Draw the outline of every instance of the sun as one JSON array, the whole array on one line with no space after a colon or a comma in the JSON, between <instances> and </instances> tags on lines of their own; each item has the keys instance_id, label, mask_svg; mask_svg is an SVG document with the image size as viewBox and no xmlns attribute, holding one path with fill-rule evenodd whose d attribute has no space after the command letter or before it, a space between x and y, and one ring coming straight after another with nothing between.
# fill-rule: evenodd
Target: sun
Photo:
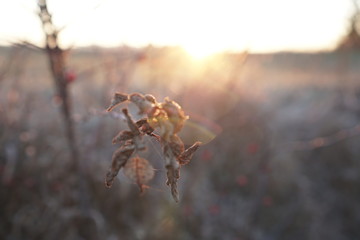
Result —
<instances>
[{"instance_id":1,"label":"sun","mask_svg":"<svg viewBox=\"0 0 360 240\"><path fill-rule=\"evenodd\" d=\"M222 50L210 44L206 44L206 42L199 43L195 42L191 42L193 43L188 43L182 44L182 46L189 55L195 60L202 60L213 55L222 51Z\"/></svg>"}]
</instances>

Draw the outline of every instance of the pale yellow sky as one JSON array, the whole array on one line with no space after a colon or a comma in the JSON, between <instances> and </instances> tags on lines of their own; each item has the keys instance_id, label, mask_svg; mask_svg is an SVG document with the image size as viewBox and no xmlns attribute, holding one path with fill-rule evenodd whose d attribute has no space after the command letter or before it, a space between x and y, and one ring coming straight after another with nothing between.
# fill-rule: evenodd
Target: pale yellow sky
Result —
<instances>
[{"instance_id":1,"label":"pale yellow sky","mask_svg":"<svg viewBox=\"0 0 360 240\"><path fill-rule=\"evenodd\" d=\"M53 14L55 23L59 26L67 26L60 36L63 45L85 46L89 45L116 46L124 44L139 47L150 44L157 45L178 45L183 47L191 53L204 55L219 51L227 50L234 51L246 49L257 52L264 52L284 50L309 51L333 48L345 32L352 12L352 5L350 0L48 0L49 8ZM0 0L0 44L16 40L27 40L40 44L43 40L40 23L36 14L37 7L36 0Z\"/></svg>"}]
</instances>

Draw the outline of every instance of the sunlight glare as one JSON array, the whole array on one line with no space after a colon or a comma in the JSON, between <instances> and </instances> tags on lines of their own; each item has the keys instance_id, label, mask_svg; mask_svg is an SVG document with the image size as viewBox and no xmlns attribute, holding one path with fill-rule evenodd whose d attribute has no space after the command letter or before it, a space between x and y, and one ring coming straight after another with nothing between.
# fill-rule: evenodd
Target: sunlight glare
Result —
<instances>
[{"instance_id":1,"label":"sunlight glare","mask_svg":"<svg viewBox=\"0 0 360 240\"><path fill-rule=\"evenodd\" d=\"M222 50L215 49L214 46L209 45L205 44L183 44L183 46L182 46L189 55L195 60L202 60L213 55L217 53Z\"/></svg>"},{"instance_id":2,"label":"sunlight glare","mask_svg":"<svg viewBox=\"0 0 360 240\"><path fill-rule=\"evenodd\" d=\"M107 47L114 47L124 44L136 47L145 46L151 44L166 46L181 46L195 59L202 59L215 53L226 51L241 51L248 47L253 52L263 52L283 50L308 50L330 48L335 46L340 36L345 33L349 15L352 9L351 1L336 0L332 1L322 0L315 1L307 0L294 2L285 0L262 1L264 0L246 1L231 0L215 1L200 0L196 1L186 0L170 2L165 0L155 0L151 1L139 0L130 1L106 0L77 0L75 6L72 0L55 1L49 0L49 8L54 17L55 24L60 27L66 26L60 37L61 45L66 46L84 46L99 45ZM0 43L13 39L22 39L37 44L41 44L43 40L37 17L33 12L38 10L35 2L24 0L15 0L0 2L0 22L4 24L0 29ZM325 5L328 11L322 11Z\"/></svg>"}]
</instances>

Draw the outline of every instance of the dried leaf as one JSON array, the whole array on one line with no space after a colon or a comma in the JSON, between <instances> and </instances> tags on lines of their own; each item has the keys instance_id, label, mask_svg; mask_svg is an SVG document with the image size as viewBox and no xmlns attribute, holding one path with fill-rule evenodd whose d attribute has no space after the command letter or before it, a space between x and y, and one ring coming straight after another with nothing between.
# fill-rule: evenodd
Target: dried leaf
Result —
<instances>
[{"instance_id":1,"label":"dried leaf","mask_svg":"<svg viewBox=\"0 0 360 240\"><path fill-rule=\"evenodd\" d=\"M127 94L119 93L115 93L112 100L110 105L107 109L108 112L113 111L111 110L119 104L125 101L129 100L128 96Z\"/></svg>"},{"instance_id":2,"label":"dried leaf","mask_svg":"<svg viewBox=\"0 0 360 240\"><path fill-rule=\"evenodd\" d=\"M142 193L147 185L145 185L154 175L154 169L147 160L139 157L135 157L128 160L133 153L145 149L145 145L142 138L145 134L156 138L162 144L165 163L165 167L167 170L167 179L166 183L171 189L172 196L177 203L179 200L179 196L177 188L177 182L180 177L180 166L189 163L194 153L199 147L201 143L197 142L186 150L180 137L176 135L182 128L185 122L188 118L180 106L180 105L166 97L163 103L157 103L155 97L149 94L143 95L139 93L133 93L129 95L116 93L108 110L109 112L119 103L129 100L137 106L142 114L147 114L147 117L134 122L127 109L122 110L127 121L130 131L121 131L113 139L113 143L120 143L125 141L125 145L120 148L114 153L113 158L112 166L106 176L105 183L107 187L111 186L120 168L124 166L124 174L133 181L137 183ZM154 133L154 129L158 129L160 137Z\"/></svg>"},{"instance_id":3,"label":"dried leaf","mask_svg":"<svg viewBox=\"0 0 360 240\"><path fill-rule=\"evenodd\" d=\"M142 94L138 93L132 93L134 94L130 94L129 100L135 104L139 109L140 110L140 114L147 113L155 106L153 102L151 101L155 101L155 97L154 99L151 99L151 97L144 97Z\"/></svg>"},{"instance_id":4,"label":"dried leaf","mask_svg":"<svg viewBox=\"0 0 360 240\"><path fill-rule=\"evenodd\" d=\"M154 169L147 159L138 157L134 157L129 160L124 167L124 174L131 180L135 182L136 182L139 187L141 192L143 192L144 188L145 187L147 182L151 180L154 176Z\"/></svg>"},{"instance_id":5,"label":"dried leaf","mask_svg":"<svg viewBox=\"0 0 360 240\"><path fill-rule=\"evenodd\" d=\"M105 179L105 186L109 188L112 186L114 179L117 175L119 171L126 163L135 150L133 143L129 140L126 144L115 151L112 157L112 165L108 172L107 173Z\"/></svg>"},{"instance_id":6,"label":"dried leaf","mask_svg":"<svg viewBox=\"0 0 360 240\"><path fill-rule=\"evenodd\" d=\"M133 132L129 131L121 131L113 138L112 143L114 144L134 138L134 136Z\"/></svg>"},{"instance_id":7,"label":"dried leaf","mask_svg":"<svg viewBox=\"0 0 360 240\"><path fill-rule=\"evenodd\" d=\"M171 187L171 192L173 199L177 202L179 202L179 195L177 189L177 180L179 179L180 175L180 171L179 169L175 169L171 166L166 166L167 170L167 180L166 184Z\"/></svg>"},{"instance_id":8,"label":"dried leaf","mask_svg":"<svg viewBox=\"0 0 360 240\"><path fill-rule=\"evenodd\" d=\"M170 122L166 116L167 115L161 116L161 115L157 117L156 118L156 119L158 123L159 131L160 135L164 141L168 142L170 141L170 137L174 134L174 127L172 123Z\"/></svg>"},{"instance_id":9,"label":"dried leaf","mask_svg":"<svg viewBox=\"0 0 360 240\"><path fill-rule=\"evenodd\" d=\"M151 126L146 118L144 118L136 122L136 124L142 133L144 133L155 138L156 138L156 140L160 142L161 140L160 136L156 134L152 133L154 132L154 128Z\"/></svg>"},{"instance_id":10,"label":"dried leaf","mask_svg":"<svg viewBox=\"0 0 360 240\"><path fill-rule=\"evenodd\" d=\"M135 145L137 150L144 150L145 148L145 146L143 142L141 136L142 138L141 133L135 122L133 121L131 117L128 113L128 110L126 108L122 109L122 111L124 114L127 120L127 123L130 129L134 136L133 139L133 141Z\"/></svg>"},{"instance_id":11,"label":"dried leaf","mask_svg":"<svg viewBox=\"0 0 360 240\"><path fill-rule=\"evenodd\" d=\"M145 97L146 100L152 103L156 104L156 99L153 95L149 94L146 94Z\"/></svg>"},{"instance_id":12,"label":"dried leaf","mask_svg":"<svg viewBox=\"0 0 360 240\"><path fill-rule=\"evenodd\" d=\"M142 132L149 135L153 135L152 134L154 130L155 129L151 127L146 118L145 118L138 120L136 123L136 125L140 130Z\"/></svg>"},{"instance_id":13,"label":"dried leaf","mask_svg":"<svg viewBox=\"0 0 360 240\"><path fill-rule=\"evenodd\" d=\"M140 128L145 124L147 124L147 118L143 118L137 121L135 122L137 123L135 123L138 128Z\"/></svg>"},{"instance_id":14,"label":"dried leaf","mask_svg":"<svg viewBox=\"0 0 360 240\"><path fill-rule=\"evenodd\" d=\"M173 133L175 134L179 132L182 128L185 122L188 118L188 116L186 116L184 112L178 103L167 98L165 98L165 103L162 103L161 106L164 111L165 111L170 122L172 123L173 127Z\"/></svg>"},{"instance_id":15,"label":"dried leaf","mask_svg":"<svg viewBox=\"0 0 360 240\"><path fill-rule=\"evenodd\" d=\"M180 175L180 166L172 151L170 146L169 143L165 143L164 146L163 153L164 151L165 166L167 170L167 180L166 184L171 187L171 192L174 199L178 203L179 199L177 188L177 180L179 179Z\"/></svg>"},{"instance_id":16,"label":"dried leaf","mask_svg":"<svg viewBox=\"0 0 360 240\"><path fill-rule=\"evenodd\" d=\"M181 139L177 135L173 135L170 137L170 141L169 145L175 157L178 158L184 151L184 145Z\"/></svg>"},{"instance_id":17,"label":"dried leaf","mask_svg":"<svg viewBox=\"0 0 360 240\"><path fill-rule=\"evenodd\" d=\"M125 108L123 109L122 110L122 111L125 116L127 120L127 123L131 131L134 135L140 135L140 132L138 127L132 119L128 112L129 111Z\"/></svg>"},{"instance_id":18,"label":"dried leaf","mask_svg":"<svg viewBox=\"0 0 360 240\"><path fill-rule=\"evenodd\" d=\"M189 163L193 155L197 150L200 147L201 143L202 142L198 142L200 141L196 142L190 147L183 152L179 157L179 161L181 165L184 165Z\"/></svg>"}]
</instances>

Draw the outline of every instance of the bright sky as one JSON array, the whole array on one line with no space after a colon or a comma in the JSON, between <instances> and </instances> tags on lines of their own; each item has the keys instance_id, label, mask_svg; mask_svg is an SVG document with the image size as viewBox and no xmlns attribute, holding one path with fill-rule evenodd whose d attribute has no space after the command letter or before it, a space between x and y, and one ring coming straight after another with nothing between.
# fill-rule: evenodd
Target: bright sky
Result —
<instances>
[{"instance_id":1,"label":"bright sky","mask_svg":"<svg viewBox=\"0 0 360 240\"><path fill-rule=\"evenodd\" d=\"M85 46L90 45L115 46L126 44L131 46L140 47L148 44L182 46L191 53L204 55L224 50L233 51L248 49L257 52L265 52L283 50L315 50L332 48L346 32L349 18L352 12L352 4L350 0L48 0L49 9L53 15L55 24L60 27L67 26L60 36L63 45ZM40 44L43 40L40 22L36 14L37 6L37 0L0 0L0 44L16 40L27 40Z\"/></svg>"}]
</instances>

